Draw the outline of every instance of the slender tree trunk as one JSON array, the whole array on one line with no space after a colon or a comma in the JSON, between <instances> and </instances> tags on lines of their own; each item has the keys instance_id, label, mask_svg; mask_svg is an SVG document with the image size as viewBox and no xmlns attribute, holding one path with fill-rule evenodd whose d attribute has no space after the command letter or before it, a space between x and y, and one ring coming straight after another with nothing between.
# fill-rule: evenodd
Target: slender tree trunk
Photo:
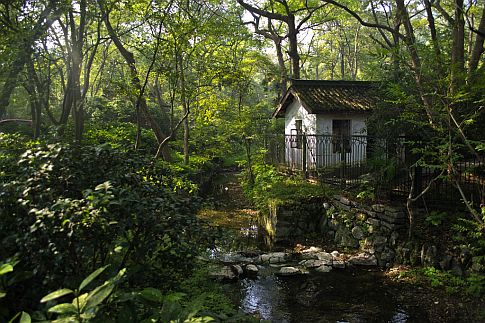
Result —
<instances>
[{"instance_id":1,"label":"slender tree trunk","mask_svg":"<svg viewBox=\"0 0 485 323\"><path fill-rule=\"evenodd\" d=\"M104 9L104 0L98 0L98 2L108 33L110 37L125 60L130 70L132 85L138 93L142 93L142 85L136 67L134 55L126 49L118 37L110 22L108 12ZM149 111L145 96L141 95L139 102L140 110L143 115L150 125L156 137L159 145L167 138L163 134L160 127ZM171 160L170 153L167 146L164 144L161 154L165 160Z\"/></svg>"},{"instance_id":2,"label":"slender tree trunk","mask_svg":"<svg viewBox=\"0 0 485 323\"><path fill-rule=\"evenodd\" d=\"M294 79L300 79L300 57L298 51L298 41L297 37L298 31L296 27L294 14L289 13L288 18L288 34L289 50L288 54L291 60L292 66L292 73L291 77Z\"/></svg>"},{"instance_id":3,"label":"slender tree trunk","mask_svg":"<svg viewBox=\"0 0 485 323\"><path fill-rule=\"evenodd\" d=\"M6 117L6 110L9 104L11 96L17 84L18 77L23 69L27 59L31 54L32 50L31 47L26 45L17 54L17 56L12 63L6 78L0 97L0 120Z\"/></svg>"},{"instance_id":4,"label":"slender tree trunk","mask_svg":"<svg viewBox=\"0 0 485 323\"><path fill-rule=\"evenodd\" d=\"M288 75L284 60L284 56L282 46L282 40L277 35L273 40L275 47L277 55L279 69L280 71L280 76L281 80L280 85L280 94L282 98L286 92L288 84Z\"/></svg>"},{"instance_id":5,"label":"slender tree trunk","mask_svg":"<svg viewBox=\"0 0 485 323\"><path fill-rule=\"evenodd\" d=\"M178 63L180 71L181 100L183 107L183 114L188 116L190 112L189 111L189 105L186 90L185 76L182 53L178 53ZM189 164L189 138L190 132L189 126L188 117L186 117L183 122L184 132L183 149L184 147L184 164L187 165Z\"/></svg>"},{"instance_id":6,"label":"slender tree trunk","mask_svg":"<svg viewBox=\"0 0 485 323\"><path fill-rule=\"evenodd\" d=\"M436 123L436 114L433 108L432 101L426 89L425 82L421 72L422 68L421 61L416 48L416 42L413 27L410 20L409 15L403 0L396 0L397 10L397 18L404 26L406 33L404 40L410 55L412 69L416 84L430 124L435 125Z\"/></svg>"},{"instance_id":7,"label":"slender tree trunk","mask_svg":"<svg viewBox=\"0 0 485 323\"><path fill-rule=\"evenodd\" d=\"M478 64L482 55L484 51L484 39L483 34L485 34L485 3L484 5L480 22L478 29L479 33L477 33L469 61L468 72L468 77L469 83L477 70Z\"/></svg>"},{"instance_id":8,"label":"slender tree trunk","mask_svg":"<svg viewBox=\"0 0 485 323\"><path fill-rule=\"evenodd\" d=\"M455 0L455 13L452 38L451 68L451 93L453 94L457 92L459 87L463 84L465 74L464 71L464 49L465 39L464 32L465 24L463 10L463 0Z\"/></svg>"},{"instance_id":9,"label":"slender tree trunk","mask_svg":"<svg viewBox=\"0 0 485 323\"><path fill-rule=\"evenodd\" d=\"M49 29L53 22L58 19L59 13L54 10L55 1L48 3L44 10L40 13L39 17L32 30L24 31L20 31L26 35L20 35L20 37L24 36L25 40L21 41L19 48L14 54L16 55L10 67L0 95L0 120L4 118L6 114L6 110L10 102L10 98L17 85L18 78L32 52L32 44L43 35L45 31Z\"/></svg>"}]
</instances>

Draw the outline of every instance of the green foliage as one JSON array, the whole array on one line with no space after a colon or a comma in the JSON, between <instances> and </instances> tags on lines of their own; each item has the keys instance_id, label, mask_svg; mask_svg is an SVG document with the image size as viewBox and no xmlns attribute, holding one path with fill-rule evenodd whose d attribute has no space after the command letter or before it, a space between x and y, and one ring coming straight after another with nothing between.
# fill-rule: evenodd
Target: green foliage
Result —
<instances>
[{"instance_id":1,"label":"green foliage","mask_svg":"<svg viewBox=\"0 0 485 323\"><path fill-rule=\"evenodd\" d=\"M40 302L48 304L55 300L70 294L74 295L72 302L53 305L49 307L47 312L57 315L56 321L75 322L86 322L95 318L99 309L100 304L104 302L112 293L114 288L125 274L126 269L120 270L117 275L98 286L89 292L83 293L84 288L88 285L105 270L107 266L98 269L92 273L82 281L78 288L74 290L63 288L50 293L42 298Z\"/></svg>"},{"instance_id":2,"label":"green foliage","mask_svg":"<svg viewBox=\"0 0 485 323\"><path fill-rule=\"evenodd\" d=\"M445 212L436 211L432 211L426 216L425 221L428 223L434 226L438 226L442 224L447 220L448 216L449 215Z\"/></svg>"},{"instance_id":3,"label":"green foliage","mask_svg":"<svg viewBox=\"0 0 485 323\"><path fill-rule=\"evenodd\" d=\"M426 267L421 269L417 269L407 274L419 278L424 278L432 287L444 289L446 292L451 294L463 292L471 296L478 297L485 295L485 276L482 274L478 274L474 273L465 278L458 277L450 273L436 269L433 267Z\"/></svg>"},{"instance_id":4,"label":"green foliage","mask_svg":"<svg viewBox=\"0 0 485 323\"><path fill-rule=\"evenodd\" d=\"M258 163L253 166L254 179L254 183L251 185L247 178L242 181L244 191L247 196L253 200L259 210L267 210L270 199L274 203L290 203L303 200L308 198L322 196L328 196L331 192L330 188L324 186L311 183L297 177L286 177L280 174L274 166L262 163Z\"/></svg>"},{"instance_id":5,"label":"green foliage","mask_svg":"<svg viewBox=\"0 0 485 323\"><path fill-rule=\"evenodd\" d=\"M471 253L472 259L472 264L474 271L485 272L485 232L482 225L474 221L467 219L463 218L459 218L457 222L452 225L452 228L455 234L454 234L453 238L462 248L466 248ZM482 210L483 213L483 207Z\"/></svg>"},{"instance_id":6,"label":"green foliage","mask_svg":"<svg viewBox=\"0 0 485 323\"><path fill-rule=\"evenodd\" d=\"M77 146L23 141L16 137L2 135L0 165L0 240L2 244L0 259L6 259L15 255L18 260L15 271L19 273L30 272L29 288L22 292L25 282L21 282L3 299L15 309L26 308L44 291L62 286L79 285L84 277L95 268L110 265L129 268L129 278L132 286L145 286L149 284L165 288L176 287L193 267L192 260L204 246L211 233L202 227L195 216L200 200L189 191L196 191L197 185L188 179L191 175L198 179L194 170L170 166L134 152L115 148L108 144ZM14 304L13 299L23 300Z\"/></svg>"}]
</instances>

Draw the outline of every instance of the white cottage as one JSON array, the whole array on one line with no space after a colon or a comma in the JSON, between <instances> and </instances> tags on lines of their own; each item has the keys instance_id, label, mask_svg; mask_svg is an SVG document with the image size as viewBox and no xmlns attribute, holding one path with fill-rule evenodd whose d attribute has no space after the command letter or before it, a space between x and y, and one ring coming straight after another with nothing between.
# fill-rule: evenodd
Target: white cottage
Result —
<instances>
[{"instance_id":1,"label":"white cottage","mask_svg":"<svg viewBox=\"0 0 485 323\"><path fill-rule=\"evenodd\" d=\"M291 85L273 113L273 117L280 118L285 118L285 160L288 166L297 167L305 165L304 169L314 169L336 165L344 163L355 165L365 161L367 153L367 137L366 120L377 101L377 82L353 81L294 80L293 80Z\"/></svg>"}]
</instances>

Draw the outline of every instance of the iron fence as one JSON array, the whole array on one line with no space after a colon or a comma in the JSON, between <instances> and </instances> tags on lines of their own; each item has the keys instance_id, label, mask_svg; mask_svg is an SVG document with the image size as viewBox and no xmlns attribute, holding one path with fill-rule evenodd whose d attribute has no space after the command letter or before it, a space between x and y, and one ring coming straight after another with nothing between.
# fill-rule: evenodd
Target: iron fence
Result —
<instances>
[{"instance_id":1,"label":"iron fence","mask_svg":"<svg viewBox=\"0 0 485 323\"><path fill-rule=\"evenodd\" d=\"M394 138L379 138L363 135L343 136L321 135L302 135L277 135L266 140L267 152L267 161L293 172L297 171L322 182L345 187L350 187L361 184L368 184L373 186L376 194L385 195L392 198L406 198L413 184L414 195L420 194L431 182L431 187L426 195L426 199L430 203L444 204L459 204L462 197L457 188L457 182L466 197L476 205L485 204L485 157L465 158L455 163L453 177L447 173L435 179L441 171L431 167L409 167L418 157L410 153L404 137Z\"/></svg>"}]
</instances>

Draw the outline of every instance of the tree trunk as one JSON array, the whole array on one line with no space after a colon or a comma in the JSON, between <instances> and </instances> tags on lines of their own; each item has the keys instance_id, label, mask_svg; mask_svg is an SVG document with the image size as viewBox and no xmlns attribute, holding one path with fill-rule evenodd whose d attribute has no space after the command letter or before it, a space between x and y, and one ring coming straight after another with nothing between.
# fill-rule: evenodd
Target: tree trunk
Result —
<instances>
[{"instance_id":1,"label":"tree trunk","mask_svg":"<svg viewBox=\"0 0 485 323\"><path fill-rule=\"evenodd\" d=\"M463 0L455 0L455 14L453 28L452 39L451 68L451 93L455 94L460 86L463 85L464 77L464 49L465 39L464 32L465 24L463 10Z\"/></svg>"},{"instance_id":2,"label":"tree trunk","mask_svg":"<svg viewBox=\"0 0 485 323\"><path fill-rule=\"evenodd\" d=\"M409 52L411 59L412 72L413 72L416 84L430 124L435 125L437 120L435 120L436 114L433 108L432 101L426 89L421 70L422 68L421 61L416 48L416 42L413 27L410 20L409 15L404 3L404 0L396 0L397 10L397 17L398 21L401 21L404 26L406 33L404 40Z\"/></svg>"},{"instance_id":3,"label":"tree trunk","mask_svg":"<svg viewBox=\"0 0 485 323\"><path fill-rule=\"evenodd\" d=\"M182 53L177 53L178 65L179 65L180 73L181 98L183 108L183 112L184 116L188 116L190 112L189 111L189 105L187 97L186 88L185 77ZM189 126L188 117L186 117L183 122L184 130L184 138L183 142L184 154L184 164L187 165L189 164Z\"/></svg>"},{"instance_id":4,"label":"tree trunk","mask_svg":"<svg viewBox=\"0 0 485 323\"><path fill-rule=\"evenodd\" d=\"M135 62L134 55L126 49L118 37L109 20L108 12L105 10L103 0L98 0L98 2L108 33L118 50L125 60L130 70L131 78L131 83L132 85L138 93L142 93L142 88ZM145 96L141 95L139 102L140 110L143 115L150 125L157 139L159 145L167 138L163 134L160 127L149 111ZM164 146L161 154L166 161L171 159L169 150L167 146Z\"/></svg>"},{"instance_id":5,"label":"tree trunk","mask_svg":"<svg viewBox=\"0 0 485 323\"><path fill-rule=\"evenodd\" d=\"M275 45L280 73L281 80L280 83L280 94L282 98L285 94L287 89L288 83L288 75L285 64L282 46L282 40L277 35L273 40Z\"/></svg>"},{"instance_id":6,"label":"tree trunk","mask_svg":"<svg viewBox=\"0 0 485 323\"><path fill-rule=\"evenodd\" d=\"M298 31L295 24L295 16L292 14L288 14L288 32L289 50L288 54L291 60L292 69L292 73L291 77L294 79L300 79L300 57L298 51L298 42L297 37Z\"/></svg>"},{"instance_id":7,"label":"tree trunk","mask_svg":"<svg viewBox=\"0 0 485 323\"><path fill-rule=\"evenodd\" d=\"M468 68L468 77L469 83L477 70L478 64L482 55L484 51L484 39L483 34L485 34L485 5L484 5L480 22L478 29L479 33L476 34L475 42L472 50Z\"/></svg>"},{"instance_id":8,"label":"tree trunk","mask_svg":"<svg viewBox=\"0 0 485 323\"><path fill-rule=\"evenodd\" d=\"M49 3L41 13L37 21L32 30L25 31L21 31L27 34L18 36L26 38L21 41L18 51L15 53L16 57L13 61L8 73L2 90L0 96L0 120L4 118L6 114L6 110L9 104L11 96L17 84L18 78L32 52L32 44L43 35L45 31L49 29L52 24L58 18L59 13L54 11L52 6L55 2Z\"/></svg>"}]
</instances>

